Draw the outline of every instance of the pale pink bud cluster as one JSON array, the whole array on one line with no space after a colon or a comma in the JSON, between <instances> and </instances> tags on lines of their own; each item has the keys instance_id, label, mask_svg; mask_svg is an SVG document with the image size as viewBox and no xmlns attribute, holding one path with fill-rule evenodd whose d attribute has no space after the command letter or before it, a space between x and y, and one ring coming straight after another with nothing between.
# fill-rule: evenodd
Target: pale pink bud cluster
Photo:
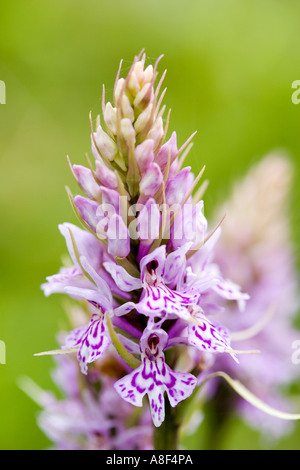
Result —
<instances>
[{"instance_id":1,"label":"pale pink bud cluster","mask_svg":"<svg viewBox=\"0 0 300 470\"><path fill-rule=\"evenodd\" d=\"M113 95L113 105L110 101L105 104L104 91L103 95L103 116L105 131L98 121L96 130L92 135L93 153L96 159L107 165L112 171L116 169L123 172L128 184L129 195L133 197L138 194L140 181L143 179L142 189L153 195L154 190L152 181L161 169L153 162L155 153L157 153L163 142L168 127L164 127L162 116L165 108L160 109L163 93L159 99L160 89L164 75L155 90L154 85L157 73L156 69L158 62L153 66L145 67L145 54L141 58L137 56L130 69L126 78L120 78L120 69L115 83ZM162 182L162 174L159 181Z\"/></svg>"},{"instance_id":2,"label":"pale pink bud cluster","mask_svg":"<svg viewBox=\"0 0 300 470\"><path fill-rule=\"evenodd\" d=\"M140 54L134 61L126 77L120 79L121 63L114 86L113 101L105 103L105 93L103 88L102 105L102 122L98 115L95 130L90 116L92 153L95 159L95 168L88 159L89 168L79 165L70 165L75 178L85 195L70 196L75 211L85 227L108 245L108 254L119 257L126 257L130 253L132 241L139 239L142 245L149 249L152 236L148 234L144 240L131 226L139 226L141 221L138 217L137 211L131 208L139 203L139 213L146 204L158 204L155 215L147 225L161 226L163 205L168 208L172 206L173 213L181 214L181 210L185 203L189 202L189 197L193 189L194 177L189 168L180 169L185 156L190 147L187 147L192 137L178 150L176 133L174 131L169 140L164 143L168 128L169 112L164 126L163 116L165 111L162 101L166 90L160 91L165 75L164 71L156 88L154 87L160 57L154 66L145 66L145 56ZM175 224L183 226L180 214ZM145 207L142 217L145 226L145 214L149 213ZM165 230L164 236L170 239L170 231ZM186 152L179 162L179 156L186 147Z\"/></svg>"}]
</instances>

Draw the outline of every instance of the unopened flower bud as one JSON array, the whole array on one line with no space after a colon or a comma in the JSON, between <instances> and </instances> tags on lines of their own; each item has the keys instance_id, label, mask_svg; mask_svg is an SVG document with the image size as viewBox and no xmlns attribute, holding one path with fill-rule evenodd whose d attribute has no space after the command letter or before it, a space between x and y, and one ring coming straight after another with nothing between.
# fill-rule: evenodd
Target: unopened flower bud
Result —
<instances>
[{"instance_id":1,"label":"unopened flower bud","mask_svg":"<svg viewBox=\"0 0 300 470\"><path fill-rule=\"evenodd\" d=\"M121 129L121 133L124 139L128 146L131 142L135 142L135 131L130 119L128 118L123 118L120 123Z\"/></svg>"},{"instance_id":2,"label":"unopened flower bud","mask_svg":"<svg viewBox=\"0 0 300 470\"><path fill-rule=\"evenodd\" d=\"M161 172L160 168L156 163L152 163L147 170L142 179L140 182L140 192L145 196L150 197L154 196L160 187L163 181L163 176Z\"/></svg>"},{"instance_id":3,"label":"unopened flower bud","mask_svg":"<svg viewBox=\"0 0 300 470\"><path fill-rule=\"evenodd\" d=\"M134 67L134 72L136 76L139 83L141 84L143 83L144 75L144 69L143 71L144 66L144 62L142 61L137 61Z\"/></svg>"},{"instance_id":4,"label":"unopened flower bud","mask_svg":"<svg viewBox=\"0 0 300 470\"><path fill-rule=\"evenodd\" d=\"M177 139L176 132L173 132L170 139L161 147L155 158L155 162L160 166L162 170L166 167L168 163L168 159L170 158L170 163L172 163L174 159L178 152L177 145Z\"/></svg>"},{"instance_id":5,"label":"unopened flower bud","mask_svg":"<svg viewBox=\"0 0 300 470\"><path fill-rule=\"evenodd\" d=\"M135 157L140 173L143 174L145 173L147 169L153 161L154 159L154 141L150 139L146 140L136 147L135 152Z\"/></svg>"},{"instance_id":6,"label":"unopened flower bud","mask_svg":"<svg viewBox=\"0 0 300 470\"><path fill-rule=\"evenodd\" d=\"M151 124L149 121L150 121L152 113L153 105L151 102L147 107L138 117L134 124L134 127L136 131L136 133L140 133L147 125L148 124L150 124L149 127L150 129Z\"/></svg>"},{"instance_id":7,"label":"unopened flower bud","mask_svg":"<svg viewBox=\"0 0 300 470\"><path fill-rule=\"evenodd\" d=\"M155 122L153 126L147 136L147 139L152 139L154 142L154 148L156 148L160 143L164 135L163 122L162 117L158 117Z\"/></svg>"},{"instance_id":8,"label":"unopened flower bud","mask_svg":"<svg viewBox=\"0 0 300 470\"><path fill-rule=\"evenodd\" d=\"M116 127L116 108L113 107L110 102L108 102L105 107L104 116L104 121L107 127L111 132L112 134L116 135L117 132Z\"/></svg>"},{"instance_id":9,"label":"unopened flower bud","mask_svg":"<svg viewBox=\"0 0 300 470\"><path fill-rule=\"evenodd\" d=\"M125 80L124 78L120 78L117 83L114 94L114 101L116 106L117 106L121 95L121 93L123 89Z\"/></svg>"},{"instance_id":10,"label":"unopened flower bud","mask_svg":"<svg viewBox=\"0 0 300 470\"><path fill-rule=\"evenodd\" d=\"M124 117L127 118L129 118L132 123L134 120L134 112L130 104L129 98L124 94L123 95L121 101L122 112Z\"/></svg>"},{"instance_id":11,"label":"unopened flower bud","mask_svg":"<svg viewBox=\"0 0 300 470\"><path fill-rule=\"evenodd\" d=\"M128 83L128 89L133 96L136 96L137 94L140 90L140 84L139 82L136 74L134 70L130 75L130 77Z\"/></svg>"},{"instance_id":12,"label":"unopened flower bud","mask_svg":"<svg viewBox=\"0 0 300 470\"><path fill-rule=\"evenodd\" d=\"M114 172L109 169L101 160L96 160L96 170L95 172L96 176L100 183L109 188L113 189L117 188L118 185L117 178Z\"/></svg>"},{"instance_id":13,"label":"unopened flower bud","mask_svg":"<svg viewBox=\"0 0 300 470\"><path fill-rule=\"evenodd\" d=\"M153 78L153 66L151 64L145 69L144 74L144 83L149 82L151 82Z\"/></svg>"},{"instance_id":14,"label":"unopened flower bud","mask_svg":"<svg viewBox=\"0 0 300 470\"><path fill-rule=\"evenodd\" d=\"M185 196L191 186L193 182L194 177L190 170L191 170L191 167L185 167L172 179L168 183L166 189L166 202L171 206L174 204L182 204Z\"/></svg>"},{"instance_id":15,"label":"unopened flower bud","mask_svg":"<svg viewBox=\"0 0 300 470\"><path fill-rule=\"evenodd\" d=\"M80 216L86 223L90 228L90 229L96 233L96 228L99 221L97 215L97 211L99 206L97 202L91 200L84 197L77 195L74 199L74 203L78 211Z\"/></svg>"},{"instance_id":16,"label":"unopened flower bud","mask_svg":"<svg viewBox=\"0 0 300 470\"><path fill-rule=\"evenodd\" d=\"M99 186L95 180L92 173L90 169L87 168L80 165L73 165L73 172L76 179L78 183L82 189L89 198L96 199L99 197L101 191Z\"/></svg>"},{"instance_id":17,"label":"unopened flower bud","mask_svg":"<svg viewBox=\"0 0 300 470\"><path fill-rule=\"evenodd\" d=\"M106 134L101 127L102 126L98 126L97 131L94 135L95 141L98 148L102 156L106 158L111 161L113 160L116 155L118 151L117 145L116 144L113 139Z\"/></svg>"},{"instance_id":18,"label":"unopened flower bud","mask_svg":"<svg viewBox=\"0 0 300 470\"><path fill-rule=\"evenodd\" d=\"M142 110L143 109L147 106L151 99L153 94L153 90L151 85L150 83L146 83L141 90L137 94L133 104L137 108Z\"/></svg>"},{"instance_id":19,"label":"unopened flower bud","mask_svg":"<svg viewBox=\"0 0 300 470\"><path fill-rule=\"evenodd\" d=\"M119 192L113 189L110 189L102 187L102 206L108 206L113 207L115 212L119 213L121 204L120 201L121 196L120 196ZM126 199L126 196L122 196L125 197Z\"/></svg>"}]
</instances>

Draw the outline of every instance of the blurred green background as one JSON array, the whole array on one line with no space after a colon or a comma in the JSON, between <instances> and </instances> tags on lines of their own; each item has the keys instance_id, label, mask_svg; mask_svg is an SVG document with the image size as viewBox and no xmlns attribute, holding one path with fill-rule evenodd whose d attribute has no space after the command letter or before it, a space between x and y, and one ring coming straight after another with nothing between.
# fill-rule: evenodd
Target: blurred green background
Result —
<instances>
[{"instance_id":1,"label":"blurred green background","mask_svg":"<svg viewBox=\"0 0 300 470\"><path fill-rule=\"evenodd\" d=\"M292 82L300 78L300 5L298 0L144 0L110 1L96 0L6 1L0 0L0 79L6 83L7 94L6 105L0 105L1 213L0 338L6 345L6 365L0 365L0 449L38 449L47 447L49 442L36 425L36 415L39 409L17 386L18 377L28 375L44 388L54 389L49 373L53 363L50 357L33 357L34 353L56 347L56 333L65 321L61 296L44 298L40 286L46 276L57 272L61 257L66 251L64 242L56 226L63 221L77 223L65 193L65 185L75 188L66 160L67 153L73 163L84 163L85 152L90 152L90 132L88 114L91 109L94 117L100 112L102 82L106 85L107 99L111 99L113 85L120 58L124 59L124 72L128 69L133 58L144 47L149 64L161 54L165 54L158 71L168 70L165 84L168 88L165 104L172 109L170 131L177 130L179 145L194 131L198 131L188 161L197 173L206 163L206 177L211 181L205 200L207 217L229 191L232 183L238 176L245 174L250 165L273 149L285 149L294 161L296 181L300 163L300 107L291 103ZM271 446L261 440L259 435L235 418L229 422L224 449L256 449ZM292 212L293 234L297 255L299 251L300 222L298 208L300 189L296 183L292 190ZM296 425L294 432L276 444L274 448L299 449L300 425Z\"/></svg>"}]
</instances>

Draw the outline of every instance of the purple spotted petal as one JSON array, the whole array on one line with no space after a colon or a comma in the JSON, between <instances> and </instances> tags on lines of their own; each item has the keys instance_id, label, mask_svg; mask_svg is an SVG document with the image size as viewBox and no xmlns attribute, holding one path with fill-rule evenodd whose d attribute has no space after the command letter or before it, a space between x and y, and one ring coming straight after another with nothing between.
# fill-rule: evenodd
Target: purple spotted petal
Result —
<instances>
[{"instance_id":1,"label":"purple spotted petal","mask_svg":"<svg viewBox=\"0 0 300 470\"><path fill-rule=\"evenodd\" d=\"M66 337L65 347L79 347L78 355L78 359L82 373L87 374L87 365L99 358L103 355L111 343L110 336L103 315L94 314L86 327L81 327L74 330Z\"/></svg>"},{"instance_id":2,"label":"purple spotted petal","mask_svg":"<svg viewBox=\"0 0 300 470\"><path fill-rule=\"evenodd\" d=\"M136 406L142 406L144 394L148 395L152 419L155 426L159 427L164 420L165 416L164 391L166 391L170 401L171 406L176 406L182 400L190 396L197 382L196 378L190 374L173 372L171 368L165 364L164 358L160 356L155 360L151 360L144 356L143 362L138 368L128 375L116 382L114 386L116 390L123 399Z\"/></svg>"},{"instance_id":3,"label":"purple spotted petal","mask_svg":"<svg viewBox=\"0 0 300 470\"><path fill-rule=\"evenodd\" d=\"M202 313L198 313L195 318L195 323L191 323L188 328L188 342L199 350L201 351L213 353L223 353L231 349L230 344L230 337L228 331L222 326L217 323L210 322ZM233 353L232 355L236 361L237 360Z\"/></svg>"},{"instance_id":4,"label":"purple spotted petal","mask_svg":"<svg viewBox=\"0 0 300 470\"><path fill-rule=\"evenodd\" d=\"M143 368L142 364L132 372L116 382L114 385L115 389L123 399L136 406L141 407L143 406L143 398L146 393L147 388L142 376L141 372Z\"/></svg>"},{"instance_id":5,"label":"purple spotted petal","mask_svg":"<svg viewBox=\"0 0 300 470\"><path fill-rule=\"evenodd\" d=\"M167 375L170 381L165 382L165 386L171 406L174 407L181 401L189 397L193 391L197 383L197 379L191 374L172 371L169 366L166 365L167 371Z\"/></svg>"},{"instance_id":6,"label":"purple spotted petal","mask_svg":"<svg viewBox=\"0 0 300 470\"><path fill-rule=\"evenodd\" d=\"M189 305L198 303L199 295L194 293L184 292L180 293L172 290L163 284L158 285L160 286L146 286L143 292L142 298L136 306L137 311L151 317L160 316L167 313L173 318L181 318L187 321L190 317L190 314L187 309Z\"/></svg>"},{"instance_id":7,"label":"purple spotted petal","mask_svg":"<svg viewBox=\"0 0 300 470\"><path fill-rule=\"evenodd\" d=\"M225 299L230 300L237 300L240 310L244 309L246 301L250 298L249 295L240 291L240 287L236 284L229 280L222 279L222 278L218 276L217 281L213 287L213 290L219 295Z\"/></svg>"}]
</instances>

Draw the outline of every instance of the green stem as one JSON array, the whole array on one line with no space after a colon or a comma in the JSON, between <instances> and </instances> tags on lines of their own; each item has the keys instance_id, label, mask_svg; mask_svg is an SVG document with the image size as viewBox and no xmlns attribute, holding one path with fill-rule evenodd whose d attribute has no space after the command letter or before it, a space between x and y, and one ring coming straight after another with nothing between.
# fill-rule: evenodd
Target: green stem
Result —
<instances>
[{"instance_id":1,"label":"green stem","mask_svg":"<svg viewBox=\"0 0 300 470\"><path fill-rule=\"evenodd\" d=\"M166 399L165 410L165 419L161 426L155 428L154 435L154 450L177 450L178 448L179 424L176 413L176 408L172 408Z\"/></svg>"}]
</instances>

